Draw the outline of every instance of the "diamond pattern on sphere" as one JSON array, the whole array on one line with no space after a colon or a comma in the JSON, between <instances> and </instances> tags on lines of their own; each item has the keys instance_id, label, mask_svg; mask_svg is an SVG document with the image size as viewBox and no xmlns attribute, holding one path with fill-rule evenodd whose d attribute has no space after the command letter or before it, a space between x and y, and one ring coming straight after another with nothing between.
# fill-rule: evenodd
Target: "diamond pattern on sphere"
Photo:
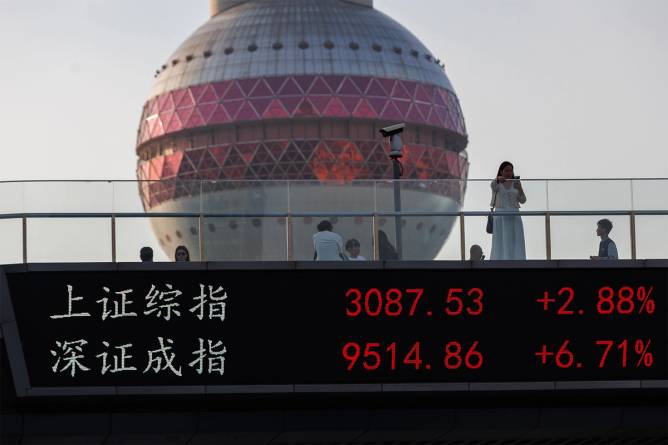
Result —
<instances>
[{"instance_id":1,"label":"diamond pattern on sphere","mask_svg":"<svg viewBox=\"0 0 668 445\"><path fill-rule=\"evenodd\" d=\"M240 109L246 101L242 99L240 100L235 100L223 101L222 106L226 111L228 116L235 117L238 113Z\"/></svg>"},{"instance_id":2,"label":"diamond pattern on sphere","mask_svg":"<svg viewBox=\"0 0 668 445\"><path fill-rule=\"evenodd\" d=\"M183 109L179 109L175 112L178 117L180 122L185 123L187 123L190 118L192 114L194 109L192 108L187 108Z\"/></svg>"},{"instance_id":3,"label":"diamond pattern on sphere","mask_svg":"<svg viewBox=\"0 0 668 445\"><path fill-rule=\"evenodd\" d=\"M305 117L310 116L318 116L315 112L313 104L308 99L304 99L299 105L295 113L294 112L295 116Z\"/></svg>"},{"instance_id":4,"label":"diamond pattern on sphere","mask_svg":"<svg viewBox=\"0 0 668 445\"><path fill-rule=\"evenodd\" d=\"M287 78L283 76L276 76L274 77L269 77L265 78L265 80L270 89L271 89L272 93L277 94L279 91L281 87L285 82Z\"/></svg>"},{"instance_id":5,"label":"diamond pattern on sphere","mask_svg":"<svg viewBox=\"0 0 668 445\"><path fill-rule=\"evenodd\" d=\"M270 153L264 145L260 145L257 149L253 158L251 164L273 164L274 160Z\"/></svg>"},{"instance_id":6,"label":"diamond pattern on sphere","mask_svg":"<svg viewBox=\"0 0 668 445\"><path fill-rule=\"evenodd\" d=\"M210 103L208 104L201 104L197 107L201 116L204 121L208 123L210 120L213 114L217 109L220 106L216 103Z\"/></svg>"},{"instance_id":7,"label":"diamond pattern on sphere","mask_svg":"<svg viewBox=\"0 0 668 445\"><path fill-rule=\"evenodd\" d=\"M408 91L405 86L404 82L400 81L397 81L393 90L391 94L393 98L412 100L412 96Z\"/></svg>"},{"instance_id":8,"label":"diamond pattern on sphere","mask_svg":"<svg viewBox=\"0 0 668 445\"><path fill-rule=\"evenodd\" d=\"M392 101L389 101L382 114L382 117L386 119L395 120L399 120L403 119L403 115Z\"/></svg>"},{"instance_id":9,"label":"diamond pattern on sphere","mask_svg":"<svg viewBox=\"0 0 668 445\"><path fill-rule=\"evenodd\" d=\"M188 120L186 121L185 126L186 128L190 128L204 126L206 122L202 117L200 113L197 109L193 109L192 113Z\"/></svg>"},{"instance_id":10,"label":"diamond pattern on sphere","mask_svg":"<svg viewBox=\"0 0 668 445\"><path fill-rule=\"evenodd\" d=\"M294 114L297 108L302 101L302 97L281 97L279 99L289 114L292 115Z\"/></svg>"},{"instance_id":11,"label":"diamond pattern on sphere","mask_svg":"<svg viewBox=\"0 0 668 445\"><path fill-rule=\"evenodd\" d=\"M353 96L342 96L338 98L338 99L341 104L345 107L346 111L350 115L352 115L357 107L361 100L359 97Z\"/></svg>"},{"instance_id":12,"label":"diamond pattern on sphere","mask_svg":"<svg viewBox=\"0 0 668 445\"><path fill-rule=\"evenodd\" d=\"M260 79L255 78L253 79L247 79L237 80L236 82L245 96L250 96L251 91L253 90L255 86L260 80Z\"/></svg>"},{"instance_id":13,"label":"diamond pattern on sphere","mask_svg":"<svg viewBox=\"0 0 668 445\"><path fill-rule=\"evenodd\" d=\"M375 118L378 116L377 112L373 109L367 100L361 100L353 113L353 117L368 118Z\"/></svg>"},{"instance_id":14,"label":"diamond pattern on sphere","mask_svg":"<svg viewBox=\"0 0 668 445\"><path fill-rule=\"evenodd\" d=\"M216 168L218 168L218 164L215 159L212 155L209 150L203 150L203 155L202 155L198 165L198 169L202 170L206 170Z\"/></svg>"},{"instance_id":15,"label":"diamond pattern on sphere","mask_svg":"<svg viewBox=\"0 0 668 445\"><path fill-rule=\"evenodd\" d=\"M248 96L253 97L269 97L273 96L273 93L267 85L263 79L260 79Z\"/></svg>"},{"instance_id":16,"label":"diamond pattern on sphere","mask_svg":"<svg viewBox=\"0 0 668 445\"><path fill-rule=\"evenodd\" d=\"M287 143L284 141L280 141L282 142L273 142L267 145L267 147L270 152L272 157L277 160L280 160L285 152L287 147Z\"/></svg>"},{"instance_id":17,"label":"diamond pattern on sphere","mask_svg":"<svg viewBox=\"0 0 668 445\"><path fill-rule=\"evenodd\" d=\"M295 117L324 117L376 119L380 116L384 119L399 119L451 129L465 135L465 128L456 96L451 92L430 86L407 81L359 76L309 76L259 78L220 82L206 85L198 85L164 94L147 102L144 108L138 140L142 143L151 138L159 137L167 133L214 124L226 123L234 119L249 121ZM226 112L215 115L214 104L220 101ZM156 113L160 114L161 125L154 123L149 118ZM171 112L178 109L179 123L173 122ZM411 108L408 100L411 96L418 101L417 107ZM431 110L433 106L444 107L433 116ZM251 100L249 105L242 100L248 95ZM189 110L197 108L201 116ZM369 102L363 102L366 94Z\"/></svg>"},{"instance_id":18,"label":"diamond pattern on sphere","mask_svg":"<svg viewBox=\"0 0 668 445\"><path fill-rule=\"evenodd\" d=\"M368 77L356 76L350 76L350 79L355 86L358 91L362 92L366 92L368 86L371 80L372 79Z\"/></svg>"},{"instance_id":19,"label":"diamond pattern on sphere","mask_svg":"<svg viewBox=\"0 0 668 445\"><path fill-rule=\"evenodd\" d=\"M271 102L273 100L270 98L264 98L260 99L251 99L250 101L258 116L262 116L265 112L265 111Z\"/></svg>"},{"instance_id":20,"label":"diamond pattern on sphere","mask_svg":"<svg viewBox=\"0 0 668 445\"><path fill-rule=\"evenodd\" d=\"M325 75L327 76L322 76L323 80L325 81L332 92L336 93L341 83L344 78L344 76L331 75Z\"/></svg>"},{"instance_id":21,"label":"diamond pattern on sphere","mask_svg":"<svg viewBox=\"0 0 668 445\"><path fill-rule=\"evenodd\" d=\"M269 105L264 112L263 117L266 118L285 118L291 116L288 112L278 99L273 99Z\"/></svg>"},{"instance_id":22,"label":"diamond pattern on sphere","mask_svg":"<svg viewBox=\"0 0 668 445\"><path fill-rule=\"evenodd\" d=\"M226 160L232 148L231 146L220 146L216 147L211 147L209 150L211 154L219 165L221 166L226 164Z\"/></svg>"},{"instance_id":23,"label":"diamond pattern on sphere","mask_svg":"<svg viewBox=\"0 0 668 445\"><path fill-rule=\"evenodd\" d=\"M330 96L314 96L310 97L310 101L316 110L318 115L324 115L325 110L330 101Z\"/></svg>"},{"instance_id":24,"label":"diamond pattern on sphere","mask_svg":"<svg viewBox=\"0 0 668 445\"><path fill-rule=\"evenodd\" d=\"M369 84L365 93L367 96L371 96L386 97L388 93L384 90L380 84L377 79L371 79L371 81Z\"/></svg>"},{"instance_id":25,"label":"diamond pattern on sphere","mask_svg":"<svg viewBox=\"0 0 668 445\"><path fill-rule=\"evenodd\" d=\"M158 99L158 109L160 113L170 111L174 109L174 103L171 95L172 94L166 93Z\"/></svg>"},{"instance_id":26,"label":"diamond pattern on sphere","mask_svg":"<svg viewBox=\"0 0 668 445\"><path fill-rule=\"evenodd\" d=\"M292 77L289 77L280 90L278 91L278 95L281 96L301 95L303 94L301 90L298 85Z\"/></svg>"},{"instance_id":27,"label":"diamond pattern on sphere","mask_svg":"<svg viewBox=\"0 0 668 445\"><path fill-rule=\"evenodd\" d=\"M257 111L254 108L249 101L244 101L241 106L235 118L235 119L243 121L246 120L254 120L260 117L259 116Z\"/></svg>"},{"instance_id":28,"label":"diamond pattern on sphere","mask_svg":"<svg viewBox=\"0 0 668 445\"><path fill-rule=\"evenodd\" d=\"M345 78L339 89L339 94L347 95L351 95L358 96L362 94L362 90L349 78Z\"/></svg>"},{"instance_id":29,"label":"diamond pattern on sphere","mask_svg":"<svg viewBox=\"0 0 668 445\"><path fill-rule=\"evenodd\" d=\"M228 101L226 100L240 99L244 98L244 94L237 82L232 82L232 83L227 90L221 97L221 100Z\"/></svg>"},{"instance_id":30,"label":"diamond pattern on sphere","mask_svg":"<svg viewBox=\"0 0 668 445\"><path fill-rule=\"evenodd\" d=\"M259 145L255 143L249 144L238 144L236 147L237 151L246 164L250 164L253 157Z\"/></svg>"},{"instance_id":31,"label":"diamond pattern on sphere","mask_svg":"<svg viewBox=\"0 0 668 445\"><path fill-rule=\"evenodd\" d=\"M232 120L229 114L223 105L217 105L214 112L211 116L208 121L211 124L218 124L230 122Z\"/></svg>"},{"instance_id":32,"label":"diamond pattern on sphere","mask_svg":"<svg viewBox=\"0 0 668 445\"><path fill-rule=\"evenodd\" d=\"M330 100L326 108L323 113L325 115L331 117L348 117L350 113L348 111L344 106L339 99L335 97Z\"/></svg>"},{"instance_id":33,"label":"diamond pattern on sphere","mask_svg":"<svg viewBox=\"0 0 668 445\"><path fill-rule=\"evenodd\" d=\"M313 95L331 95L332 92L326 83L318 76L308 90L308 94Z\"/></svg>"},{"instance_id":34,"label":"diamond pattern on sphere","mask_svg":"<svg viewBox=\"0 0 668 445\"><path fill-rule=\"evenodd\" d=\"M185 108L192 108L195 104L195 102L191 94L189 89L185 89L180 91L184 92L183 93L182 97L176 103L175 101L177 110L178 109Z\"/></svg>"},{"instance_id":35,"label":"diamond pattern on sphere","mask_svg":"<svg viewBox=\"0 0 668 445\"><path fill-rule=\"evenodd\" d=\"M381 115L381 114L388 102L389 101L385 99L375 98L370 98L369 97L368 102L374 110L377 115Z\"/></svg>"},{"instance_id":36,"label":"diamond pattern on sphere","mask_svg":"<svg viewBox=\"0 0 668 445\"><path fill-rule=\"evenodd\" d=\"M195 169L199 166L203 156L205 152L205 150L201 149L199 150L189 150L185 152L185 156L190 162L193 166Z\"/></svg>"},{"instance_id":37,"label":"diamond pattern on sphere","mask_svg":"<svg viewBox=\"0 0 668 445\"><path fill-rule=\"evenodd\" d=\"M294 76L294 79L299 86L302 93L306 93L309 89L311 85L314 81L315 80L315 76L311 76L308 75L304 76Z\"/></svg>"}]
</instances>

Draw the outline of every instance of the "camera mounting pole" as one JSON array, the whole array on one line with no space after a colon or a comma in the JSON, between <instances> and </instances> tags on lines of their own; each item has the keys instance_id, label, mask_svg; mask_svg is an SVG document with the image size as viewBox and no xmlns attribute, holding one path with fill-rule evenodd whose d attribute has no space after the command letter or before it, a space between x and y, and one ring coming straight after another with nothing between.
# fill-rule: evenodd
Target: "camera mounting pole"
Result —
<instances>
[{"instance_id":1,"label":"camera mounting pole","mask_svg":"<svg viewBox=\"0 0 668 445\"><path fill-rule=\"evenodd\" d=\"M380 132L382 136L390 138L390 157L393 167L394 204L395 218L395 230L396 250L398 255L398 259L403 259L402 236L402 219L399 214L402 208L401 203L401 187L400 180L403 173L403 168L400 159L403 155L403 142L399 134L405 129L405 123L399 123L382 128Z\"/></svg>"}]
</instances>

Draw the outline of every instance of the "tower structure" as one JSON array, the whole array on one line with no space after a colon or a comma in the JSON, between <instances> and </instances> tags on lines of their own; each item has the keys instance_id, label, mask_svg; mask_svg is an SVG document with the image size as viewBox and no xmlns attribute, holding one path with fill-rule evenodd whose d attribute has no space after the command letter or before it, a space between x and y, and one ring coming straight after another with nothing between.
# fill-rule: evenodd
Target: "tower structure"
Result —
<instances>
[{"instance_id":1,"label":"tower structure","mask_svg":"<svg viewBox=\"0 0 668 445\"><path fill-rule=\"evenodd\" d=\"M138 179L142 180L140 193L147 212L222 212L255 216L196 219L174 218L152 219L153 229L169 256L180 243L188 246L195 259L198 255L200 231L206 246L207 260L285 260L287 242L296 259L312 258L311 236L321 217L293 217L292 239L287 238L286 221L279 213L393 211L392 185L374 185L368 180L393 178L388 146L378 133L378 128L400 121L406 122L403 178L402 191L404 210L457 211L462 203L468 164L465 148L468 140L460 104L441 61L405 28L373 7L373 0L211 0L211 19L198 29L156 70L153 88L143 108L137 139ZM415 217L402 219L404 259L433 258L446 240L454 219ZM370 258L373 228L369 217L332 217L337 233L362 241L364 255ZM380 217L375 226L393 238L395 219Z\"/></svg>"}]
</instances>

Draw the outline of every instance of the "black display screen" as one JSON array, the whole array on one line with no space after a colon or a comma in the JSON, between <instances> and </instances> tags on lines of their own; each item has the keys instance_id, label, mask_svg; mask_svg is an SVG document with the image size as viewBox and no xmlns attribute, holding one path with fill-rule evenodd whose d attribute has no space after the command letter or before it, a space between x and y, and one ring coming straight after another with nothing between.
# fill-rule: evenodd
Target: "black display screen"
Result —
<instances>
[{"instance_id":1,"label":"black display screen","mask_svg":"<svg viewBox=\"0 0 668 445\"><path fill-rule=\"evenodd\" d=\"M370 383L525 382L666 379L668 340L666 295L668 276L666 268L537 269L262 269L261 263L256 270L229 270L73 271L7 273L7 283L31 387L258 385Z\"/></svg>"}]
</instances>

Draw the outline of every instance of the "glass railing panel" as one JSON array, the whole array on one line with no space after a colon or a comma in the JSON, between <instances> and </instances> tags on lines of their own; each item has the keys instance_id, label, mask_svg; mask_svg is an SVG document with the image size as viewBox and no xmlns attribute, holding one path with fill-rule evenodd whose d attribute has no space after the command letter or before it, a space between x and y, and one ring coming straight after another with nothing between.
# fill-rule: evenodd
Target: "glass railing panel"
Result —
<instances>
[{"instance_id":1,"label":"glass railing panel","mask_svg":"<svg viewBox=\"0 0 668 445\"><path fill-rule=\"evenodd\" d=\"M493 191L491 186L492 180L471 180L466 183L464 206L464 211L488 211L493 197ZM527 179L519 181L527 199L525 203L520 205L522 209L528 211L545 211L548 205L547 198L547 194L548 182L544 180L530 180Z\"/></svg>"},{"instance_id":2,"label":"glass railing panel","mask_svg":"<svg viewBox=\"0 0 668 445\"><path fill-rule=\"evenodd\" d=\"M523 215L522 220L524 231L526 258L528 260L545 260L547 256L545 230L545 216L531 216Z\"/></svg>"},{"instance_id":3,"label":"glass railing panel","mask_svg":"<svg viewBox=\"0 0 668 445\"><path fill-rule=\"evenodd\" d=\"M613 228L609 237L615 241L620 259L631 259L630 236L630 222L628 216L603 215L583 216L551 216L551 235L552 259L587 259L591 256L598 256L600 238L596 236L597 221L606 218L612 222Z\"/></svg>"},{"instance_id":4,"label":"glass railing panel","mask_svg":"<svg viewBox=\"0 0 668 445\"><path fill-rule=\"evenodd\" d=\"M631 184L629 180L550 180L548 185L549 207L550 211L594 211L617 210L628 210L632 209Z\"/></svg>"},{"instance_id":5,"label":"glass railing panel","mask_svg":"<svg viewBox=\"0 0 668 445\"><path fill-rule=\"evenodd\" d=\"M668 257L668 215L658 216L647 216L643 215L635 217L636 239L636 257L639 259L655 259Z\"/></svg>"},{"instance_id":6,"label":"glass railing panel","mask_svg":"<svg viewBox=\"0 0 668 445\"><path fill-rule=\"evenodd\" d=\"M323 212L339 213L360 212L373 213L375 194L373 181L355 181L348 183L330 181L326 182L314 181L294 181L289 184L290 206L290 211L294 213Z\"/></svg>"},{"instance_id":7,"label":"glass railing panel","mask_svg":"<svg viewBox=\"0 0 668 445\"><path fill-rule=\"evenodd\" d=\"M111 220L107 218L32 218L27 220L27 244L28 262L52 262L56 263L67 262L106 262L111 261Z\"/></svg>"},{"instance_id":8,"label":"glass railing panel","mask_svg":"<svg viewBox=\"0 0 668 445\"><path fill-rule=\"evenodd\" d=\"M167 179L160 181L121 182L114 184L114 211L118 213L144 211L154 213L200 213L200 199L201 181L197 180L186 181L174 179Z\"/></svg>"},{"instance_id":9,"label":"glass railing panel","mask_svg":"<svg viewBox=\"0 0 668 445\"><path fill-rule=\"evenodd\" d=\"M48 182L24 182L24 211L30 213L97 213L110 212L112 208L114 187L111 181L97 181L67 182L52 181Z\"/></svg>"},{"instance_id":10,"label":"glass railing panel","mask_svg":"<svg viewBox=\"0 0 668 445\"><path fill-rule=\"evenodd\" d=\"M22 219L18 218L13 219L0 219L0 247L0 264L8 264L21 263L23 258L22 227Z\"/></svg>"},{"instance_id":11,"label":"glass railing panel","mask_svg":"<svg viewBox=\"0 0 668 445\"><path fill-rule=\"evenodd\" d=\"M406 216L402 217L402 259L410 261L449 260L459 260L461 256L460 247L459 218L455 216ZM392 244L396 246L396 237L394 219L390 218L390 229L386 232Z\"/></svg>"},{"instance_id":12,"label":"glass railing panel","mask_svg":"<svg viewBox=\"0 0 668 445\"><path fill-rule=\"evenodd\" d=\"M140 262L139 251L144 246L152 248L155 262L173 261L172 244L168 246L164 235L168 233L176 235L174 230L167 231L163 228L179 225L176 218L123 217L116 217L115 221L116 227L116 254L118 262ZM194 253L198 254L198 225L194 224L196 232L194 238L190 232L190 239L185 242ZM158 230L165 230L159 239L153 230L152 223ZM190 223L195 223L194 218L190 218ZM199 256L194 256L192 260L197 260Z\"/></svg>"},{"instance_id":13,"label":"glass railing panel","mask_svg":"<svg viewBox=\"0 0 668 445\"><path fill-rule=\"evenodd\" d=\"M287 259L287 234L285 217L238 217L209 217L204 219L204 237L206 257L207 261L283 261Z\"/></svg>"},{"instance_id":14,"label":"glass railing panel","mask_svg":"<svg viewBox=\"0 0 668 445\"><path fill-rule=\"evenodd\" d=\"M490 255L492 243L492 235L486 232L487 218L486 216L465 216L465 260L470 260L470 254L471 246L477 245L481 248L486 261L490 259ZM451 236L458 236L460 235L453 232Z\"/></svg>"},{"instance_id":15,"label":"glass railing panel","mask_svg":"<svg viewBox=\"0 0 668 445\"><path fill-rule=\"evenodd\" d=\"M200 261L199 238L199 218L187 216L170 216L168 217L149 217L144 220L140 218L117 218L117 255L122 255L122 258L130 258L130 261L137 261L140 248L146 245L153 248L155 261L174 261L174 254L177 247L183 245L188 249L191 261ZM129 239L133 239L131 247L118 247L121 243ZM142 230L136 233L131 233L132 229ZM150 225L148 232L145 224ZM159 249L153 247L159 245ZM163 251L158 256L159 251Z\"/></svg>"},{"instance_id":16,"label":"glass railing panel","mask_svg":"<svg viewBox=\"0 0 668 445\"><path fill-rule=\"evenodd\" d=\"M288 204L288 183L284 181L204 181L202 185L202 209L204 213L270 214L287 212ZM188 204L189 209L195 207Z\"/></svg>"},{"instance_id":17,"label":"glass railing panel","mask_svg":"<svg viewBox=\"0 0 668 445\"><path fill-rule=\"evenodd\" d=\"M650 179L646 180L632 180L633 194L633 210L668 210L668 179Z\"/></svg>"},{"instance_id":18,"label":"glass railing panel","mask_svg":"<svg viewBox=\"0 0 668 445\"><path fill-rule=\"evenodd\" d=\"M19 182L0 182L0 214L7 214L20 213L24 211L24 191L25 183Z\"/></svg>"}]
</instances>

